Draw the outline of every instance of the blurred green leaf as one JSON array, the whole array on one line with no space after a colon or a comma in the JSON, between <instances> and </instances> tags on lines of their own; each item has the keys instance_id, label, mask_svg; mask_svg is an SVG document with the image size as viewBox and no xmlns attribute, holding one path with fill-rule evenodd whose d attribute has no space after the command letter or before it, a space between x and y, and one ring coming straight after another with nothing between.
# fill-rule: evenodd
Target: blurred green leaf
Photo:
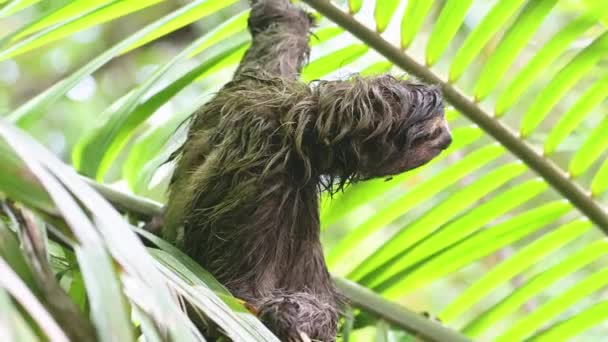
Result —
<instances>
[{"instance_id":1,"label":"blurred green leaf","mask_svg":"<svg viewBox=\"0 0 608 342\"><path fill-rule=\"evenodd\" d=\"M203 36L195 41L164 65L160 67L140 86L130 93L124 98L117 101L116 106L109 106L109 112L101 115L107 119L100 125L81 138L74 150L72 156L74 166L84 175L96 178L101 180L113 161L128 141L135 129L178 92L195 80L202 74L218 64L226 56L243 46L244 40L237 37L231 40L230 44L222 44L205 62L167 86L145 101L141 102L144 95L152 89L172 67L181 62L198 46L204 42L209 36Z\"/></svg>"},{"instance_id":2,"label":"blurred green leaf","mask_svg":"<svg viewBox=\"0 0 608 342\"><path fill-rule=\"evenodd\" d=\"M33 33L37 34L3 48L0 52L0 61L17 56L24 53L52 42L89 27L105 22L159 2L163 0L155 0L142 2L134 1L115 0L110 3L107 1L98 1L94 2L79 0L59 9L51 15L42 17L40 20L29 25L22 30L15 32L15 36L8 36L11 42ZM70 19L62 23L52 26L54 24L68 18ZM90 9L89 13L82 13Z\"/></svg>"},{"instance_id":3,"label":"blurred green leaf","mask_svg":"<svg viewBox=\"0 0 608 342\"><path fill-rule=\"evenodd\" d=\"M546 322L550 319L560 314L573 304L590 294L608 285L608 269L603 269L590 275L580 282L571 287L561 294L551 299L546 303L537 308L532 312L525 316L507 330L507 332L498 337L495 341L505 342L509 341L520 340L532 334Z\"/></svg>"},{"instance_id":4,"label":"blurred green leaf","mask_svg":"<svg viewBox=\"0 0 608 342\"><path fill-rule=\"evenodd\" d=\"M476 303L494 289L530 267L572 240L579 237L589 230L592 226L589 221L573 221L547 234L528 245L488 272L479 280L469 287L442 311L441 318L444 322L449 322L454 320L465 311L469 309Z\"/></svg>"},{"instance_id":5,"label":"blurred green leaf","mask_svg":"<svg viewBox=\"0 0 608 342\"><path fill-rule=\"evenodd\" d=\"M495 111L497 116L502 116L521 96L524 91L540 76L542 72L547 70L547 66L553 63L572 43L576 39L595 24L600 16L608 10L608 2L603 1L599 1L596 6L583 15L571 22L554 35L518 73L514 79L500 95L496 102Z\"/></svg>"},{"instance_id":6,"label":"blurred green leaf","mask_svg":"<svg viewBox=\"0 0 608 342\"><path fill-rule=\"evenodd\" d=\"M606 118L596 126L589 134L583 143L573 156L569 168L570 174L574 177L578 177L600 158L608 149L608 141L607 137L608 127L608 118Z\"/></svg>"},{"instance_id":7,"label":"blurred green leaf","mask_svg":"<svg viewBox=\"0 0 608 342\"><path fill-rule=\"evenodd\" d=\"M608 190L608 158L603 163L599 170L594 177L591 186L592 194L596 196Z\"/></svg>"},{"instance_id":8,"label":"blurred green leaf","mask_svg":"<svg viewBox=\"0 0 608 342\"><path fill-rule=\"evenodd\" d=\"M31 6L41 1L42 0L11 0L11 1L7 3L4 7L0 8L0 18L5 17L6 17L23 9Z\"/></svg>"},{"instance_id":9,"label":"blurred green leaf","mask_svg":"<svg viewBox=\"0 0 608 342\"><path fill-rule=\"evenodd\" d=\"M350 13L354 14L357 13L358 13L362 6L363 2L363 0L348 0L348 5Z\"/></svg>"},{"instance_id":10,"label":"blurred green leaf","mask_svg":"<svg viewBox=\"0 0 608 342\"><path fill-rule=\"evenodd\" d=\"M486 63L476 83L474 93L477 100L484 99L496 86L504 74L534 34L545 18L558 1L556 0L538 0L528 2L519 15L511 25L499 44Z\"/></svg>"},{"instance_id":11,"label":"blurred green leaf","mask_svg":"<svg viewBox=\"0 0 608 342\"><path fill-rule=\"evenodd\" d=\"M426 1L408 1L407 6L401 21L401 48L404 49L408 48L420 29L428 12L434 3L434 0L428 0ZM379 30L377 31L381 32L384 30Z\"/></svg>"},{"instance_id":12,"label":"blurred green leaf","mask_svg":"<svg viewBox=\"0 0 608 342\"><path fill-rule=\"evenodd\" d=\"M426 61L427 65L434 65L443 53L453 39L458 30L462 25L467 12L472 3L472 0L447 0L434 26L427 45L426 52Z\"/></svg>"},{"instance_id":13,"label":"blurred green leaf","mask_svg":"<svg viewBox=\"0 0 608 342\"><path fill-rule=\"evenodd\" d=\"M394 14L399 4L400 0L384 0L376 2L374 16L376 23L376 29L380 34L385 30Z\"/></svg>"},{"instance_id":14,"label":"blurred green leaf","mask_svg":"<svg viewBox=\"0 0 608 342\"><path fill-rule=\"evenodd\" d=\"M550 327L529 339L532 342L552 342L558 340L569 340L573 337L594 326L603 323L608 317L608 301L602 301L575 315L556 325Z\"/></svg>"},{"instance_id":15,"label":"blurred green leaf","mask_svg":"<svg viewBox=\"0 0 608 342\"><path fill-rule=\"evenodd\" d=\"M524 213L502 223L497 224L489 229L477 232L475 235L460 242L443 251L418 267L414 267L406 276L394 277L376 287L388 298L394 298L404 295L433 281L470 263L502 248L546 226L571 210L571 204L562 201L547 204Z\"/></svg>"},{"instance_id":16,"label":"blurred green leaf","mask_svg":"<svg viewBox=\"0 0 608 342\"><path fill-rule=\"evenodd\" d=\"M355 44L341 49L312 61L303 69L302 75L302 79L306 82L318 79L323 76L327 75L329 73L353 62L368 52L368 46L364 44Z\"/></svg>"},{"instance_id":17,"label":"blurred green leaf","mask_svg":"<svg viewBox=\"0 0 608 342\"><path fill-rule=\"evenodd\" d=\"M386 267L389 269L407 269L424 260L451 247L454 244L465 240L475 234L486 225L497 219L511 210L527 202L542 193L547 187L546 183L538 180L531 180L515 186L501 193L481 204L474 209L459 217L442 227L427 238L409 249L404 251L399 255L394 258L399 260L397 261L390 260L382 269Z\"/></svg>"},{"instance_id":18,"label":"blurred green leaf","mask_svg":"<svg viewBox=\"0 0 608 342\"><path fill-rule=\"evenodd\" d=\"M430 198L460 180L465 176L478 169L502 155L505 151L502 147L495 145L490 145L472 153L450 166L446 168L436 175L424 182L420 183L409 191L381 209L375 214L358 226L335 246L334 246L326 257L328 263L331 267L340 260L345 257L347 252L354 250L357 245L364 239L406 213L416 206Z\"/></svg>"},{"instance_id":19,"label":"blurred green leaf","mask_svg":"<svg viewBox=\"0 0 608 342\"><path fill-rule=\"evenodd\" d=\"M337 194L335 198L328 199L326 196L322 201L323 202L321 214L323 228L327 227L333 224L355 209L372 200L412 178L415 178L418 173L421 173L440 161L448 155L468 146L479 139L483 135L478 127L469 126L467 127L459 127L452 132L454 142L445 152L441 154L428 164L412 171L395 176L389 181L382 179L371 180L351 185L345 191L345 195Z\"/></svg>"},{"instance_id":20,"label":"blurred green leaf","mask_svg":"<svg viewBox=\"0 0 608 342\"><path fill-rule=\"evenodd\" d=\"M113 58L121 53L122 51L149 34L161 28L166 24L187 15L190 9L209 0L197 0L148 25L124 40L102 53L84 66L67 77L48 88L43 92L25 103L7 115L8 120L18 123L21 126L26 126L37 119L47 111L43 109L66 93L81 81ZM43 31L40 35L44 35Z\"/></svg>"},{"instance_id":21,"label":"blurred green leaf","mask_svg":"<svg viewBox=\"0 0 608 342\"><path fill-rule=\"evenodd\" d=\"M606 75L594 83L570 108L567 112L562 115L557 123L551 130L545 141L544 149L545 155L552 155L565 138L567 138L576 127L580 125L593 109L599 105L608 95L608 75Z\"/></svg>"},{"instance_id":22,"label":"blurred green leaf","mask_svg":"<svg viewBox=\"0 0 608 342\"><path fill-rule=\"evenodd\" d=\"M542 291L555 282L563 277L573 273L584 266L600 258L608 253L608 241L600 240L583 247L577 252L568 256L557 264L529 279L522 285L481 314L476 316L462 331L469 336L475 337L479 337L481 333L489 329L497 323L515 311L528 300Z\"/></svg>"},{"instance_id":23,"label":"blurred green leaf","mask_svg":"<svg viewBox=\"0 0 608 342\"><path fill-rule=\"evenodd\" d=\"M392 269L384 269L380 271L377 267L398 255L404 250L415 244L438 228L488 194L524 172L526 169L524 165L517 163L512 163L500 167L487 173L443 202L428 211L406 227L404 227L388 241L379 248L353 271L348 278L355 280L361 280L362 285L375 286L391 275Z\"/></svg>"},{"instance_id":24,"label":"blurred green leaf","mask_svg":"<svg viewBox=\"0 0 608 342\"><path fill-rule=\"evenodd\" d=\"M459 79L462 74L484 46L491 38L510 18L523 4L525 0L499 0L496 4L477 26L474 29L468 37L453 59L449 74L449 78L450 82L454 82Z\"/></svg>"},{"instance_id":25,"label":"blurred green leaf","mask_svg":"<svg viewBox=\"0 0 608 342\"><path fill-rule=\"evenodd\" d=\"M0 288L4 288L30 315L39 326L44 333L50 340L60 342L69 342L68 338L50 315L22 281L13 271L9 265L2 259L0 258Z\"/></svg>"},{"instance_id":26,"label":"blurred green leaf","mask_svg":"<svg viewBox=\"0 0 608 342\"><path fill-rule=\"evenodd\" d=\"M520 130L521 135L525 137L529 136L544 119L554 106L575 83L592 69L597 61L603 56L608 49L608 31L597 38L588 46L577 55L563 68L558 73L547 86L542 89L523 117Z\"/></svg>"}]
</instances>

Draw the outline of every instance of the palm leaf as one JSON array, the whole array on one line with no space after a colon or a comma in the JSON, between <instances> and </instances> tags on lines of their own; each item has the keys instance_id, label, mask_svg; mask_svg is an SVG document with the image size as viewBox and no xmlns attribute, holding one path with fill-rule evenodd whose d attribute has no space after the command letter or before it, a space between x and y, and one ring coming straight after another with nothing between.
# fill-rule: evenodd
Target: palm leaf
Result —
<instances>
[{"instance_id":1,"label":"palm leaf","mask_svg":"<svg viewBox=\"0 0 608 342\"><path fill-rule=\"evenodd\" d=\"M377 180L356 184L332 199L324 198L322 216L328 262L335 272L368 287L387 298L397 300L463 274L461 270L493 261L496 269L476 279L451 301L438 307L445 324L474 338L553 340L581 334L605 320L606 304L587 306L580 300L597 297L596 292L606 285L601 276L589 276L580 270L606 272L596 265L607 252L597 230L608 233L608 213L602 201L608 188L608 140L605 136L608 122L605 118L606 71L603 62L608 45L606 23L608 6L605 1L588 1L576 8L563 27L546 35L546 26L567 8L564 0L500 0L480 12L481 1L385 1L349 0L344 9L326 0L303 0L323 17L315 33L311 62L302 75L306 81L356 72L368 75L389 72L405 72L440 87L452 108L447 112L454 134L454 145L429 165L386 181ZM204 96L160 126L147 123L154 112L190 86L206 82L220 73L226 78L246 50L245 42L229 43L245 28L247 13L242 11L162 65L151 78L109 107L103 117L74 150L76 166L86 174L102 179L132 138L136 138L123 166L123 176L134 191L145 194L153 174L175 145L167 142L173 131L205 100ZM101 54L82 68L9 114L9 118L24 127L42 118L43 109L64 95L68 90L116 56L139 47L193 21L214 14L232 3L217 0L196 1L158 20ZM150 4L133 4L100 17L99 12L119 1L75 2L61 6L5 37L0 56L13 57L87 27L143 9ZM0 156L9 165L0 178L1 191L50 217L67 215L50 200L51 191L41 190L39 174L9 155ZM188 284L205 283L231 308L214 282L175 250L158 245L167 254L151 252L178 293L199 307L215 308L216 298L190 291ZM377 325L380 338L392 335L385 322L413 331L412 323L430 331L426 338L437 339L437 329L409 317L405 323L391 317L392 308L378 309L374 298L350 294L358 309L384 319ZM98 187L109 198L140 214L144 200L131 201ZM227 318L213 311L209 316L238 331L240 312ZM36 1L14 1L0 9L2 16L32 5ZM168 71L202 52L203 60L168 77ZM357 315L348 336L356 336L360 324L374 324L367 314ZM555 290L548 286L564 277L574 278L572 288ZM541 303L531 314L523 315L518 308L532 298ZM136 311L157 325L155 317L127 297ZM508 250L512 255L498 264L490 257ZM549 293L557 298L549 301L542 295ZM62 181L58 186L76 189ZM562 261L554 265L550 260L557 257ZM559 255L562 248L573 255ZM347 293L350 285L339 282ZM4 151L19 150L13 145Z\"/></svg>"}]
</instances>

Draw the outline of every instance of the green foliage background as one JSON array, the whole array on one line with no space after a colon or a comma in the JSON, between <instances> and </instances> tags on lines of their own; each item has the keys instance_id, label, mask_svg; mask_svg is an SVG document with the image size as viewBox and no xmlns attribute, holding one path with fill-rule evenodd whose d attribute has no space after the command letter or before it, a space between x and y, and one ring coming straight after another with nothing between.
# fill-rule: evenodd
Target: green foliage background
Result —
<instances>
[{"instance_id":1,"label":"green foliage background","mask_svg":"<svg viewBox=\"0 0 608 342\"><path fill-rule=\"evenodd\" d=\"M361 0L341 1L306 0L299 2L321 17L313 39L311 61L302 74L304 80L343 78L353 73L371 75L388 72L441 85L450 107L447 114L455 137L452 147L429 165L389 180L375 180L355 185L332 199L324 198L322 214L324 245L329 266L354 305L341 337L345 340L411 341L414 337L512 341L598 341L608 334L607 272L606 263L608 220L608 123L606 98L608 94L608 3L603 0ZM0 335L24 340L73 338L129 341L143 334L147 340L202 340L182 311L175 295L197 307L203 320L234 340L273 340L273 336L204 270L162 240L149 237L158 248L145 248L136 237L138 219L159 211L171 165L160 166L183 136L182 122L228 80L248 45L246 2L233 0L155 1L115 0L0 0L0 183L0 275ZM126 197L94 184L102 198L75 172L137 197ZM412 313L425 310L439 316L449 331ZM344 280L348 279L376 292L372 295ZM129 213L120 215L103 197Z\"/></svg>"}]
</instances>

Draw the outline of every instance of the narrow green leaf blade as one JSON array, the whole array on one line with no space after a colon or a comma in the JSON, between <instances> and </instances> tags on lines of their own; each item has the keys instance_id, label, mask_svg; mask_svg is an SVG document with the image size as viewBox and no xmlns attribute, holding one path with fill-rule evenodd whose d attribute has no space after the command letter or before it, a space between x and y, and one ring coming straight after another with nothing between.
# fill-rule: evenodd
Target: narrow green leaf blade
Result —
<instances>
[{"instance_id":1,"label":"narrow green leaf blade","mask_svg":"<svg viewBox=\"0 0 608 342\"><path fill-rule=\"evenodd\" d=\"M547 189L547 184L541 180L537 179L533 179L513 187L481 204L462 216L449 223L440 229L437 233L432 235L427 239L416 245L415 249L404 251L399 257L399 261L392 264L392 268L406 269L459 242L471 236L486 225L499 218L511 210L525 203L534 198Z\"/></svg>"},{"instance_id":2,"label":"narrow green leaf blade","mask_svg":"<svg viewBox=\"0 0 608 342\"><path fill-rule=\"evenodd\" d=\"M543 21L557 2L557 0L538 0L528 2L517 18L511 25L509 29L485 65L476 83L474 91L474 95L477 100L482 100L495 88L499 81L521 51L529 41Z\"/></svg>"},{"instance_id":3,"label":"narrow green leaf blade","mask_svg":"<svg viewBox=\"0 0 608 342\"><path fill-rule=\"evenodd\" d=\"M344 32L344 29L338 26L329 26L327 27L321 28L314 32L314 33L310 38L310 46L313 47L319 44L327 41L335 37Z\"/></svg>"},{"instance_id":4,"label":"narrow green leaf blade","mask_svg":"<svg viewBox=\"0 0 608 342\"><path fill-rule=\"evenodd\" d=\"M551 130L545 141L544 150L546 155L552 155L560 144L579 126L595 107L597 107L608 95L608 74L595 82L570 108L566 113L562 115L556 125Z\"/></svg>"},{"instance_id":5,"label":"narrow green leaf blade","mask_svg":"<svg viewBox=\"0 0 608 342\"><path fill-rule=\"evenodd\" d=\"M591 328L604 322L608 319L608 301L602 301L563 321L555 325L551 326L539 334L529 339L530 342L552 342L560 340L570 340L574 337Z\"/></svg>"},{"instance_id":6,"label":"narrow green leaf blade","mask_svg":"<svg viewBox=\"0 0 608 342\"><path fill-rule=\"evenodd\" d=\"M434 26L426 48L426 62L430 67L436 63L450 43L460 27L462 26L466 14L472 3L472 0L447 0Z\"/></svg>"},{"instance_id":7,"label":"narrow green leaf blade","mask_svg":"<svg viewBox=\"0 0 608 342\"><path fill-rule=\"evenodd\" d=\"M577 177L589 169L589 167L595 163L608 149L608 141L607 137L608 127L608 118L605 118L600 124L593 129L584 142L581 147L577 150L572 159L569 166L569 171L572 177Z\"/></svg>"},{"instance_id":8,"label":"narrow green leaf blade","mask_svg":"<svg viewBox=\"0 0 608 342\"><path fill-rule=\"evenodd\" d=\"M369 48L366 44L354 44L330 53L310 62L304 69L302 73L302 79L306 82L318 79L338 69L355 61L368 52Z\"/></svg>"},{"instance_id":9,"label":"narrow green leaf blade","mask_svg":"<svg viewBox=\"0 0 608 342\"><path fill-rule=\"evenodd\" d=\"M348 0L348 3L349 11L351 14L355 14L359 12L362 6L363 2L363 0Z\"/></svg>"},{"instance_id":10,"label":"narrow green leaf blade","mask_svg":"<svg viewBox=\"0 0 608 342\"><path fill-rule=\"evenodd\" d=\"M65 22L55 26L51 26L44 30L39 32L32 36L0 51L0 61L14 57L57 40L84 29L116 18L152 5L163 0L143 1L121 1L117 0L107 4L99 6L83 16L76 16ZM40 23L34 23L34 28L41 26L48 26L43 17ZM19 31L16 38L24 36ZM26 33L31 31L26 29Z\"/></svg>"},{"instance_id":11,"label":"narrow green leaf blade","mask_svg":"<svg viewBox=\"0 0 608 342\"><path fill-rule=\"evenodd\" d=\"M544 290L553 283L565 276L573 272L604 256L608 253L608 241L604 240L600 240L587 245L577 252L572 254L563 260L558 264L530 279L496 304L484 312L480 314L463 329L464 333L472 337L478 337L485 331L492 328L498 322L504 319L510 314L514 312L522 305L531 298Z\"/></svg>"},{"instance_id":12,"label":"narrow green leaf blade","mask_svg":"<svg viewBox=\"0 0 608 342\"><path fill-rule=\"evenodd\" d=\"M585 14L571 22L552 37L536 54L518 73L514 79L501 94L496 102L495 111L497 116L502 116L520 97L523 92L526 91L536 78L565 51L566 51L573 41L578 38L586 31L595 25L600 16L608 10L608 2L598 1L597 6Z\"/></svg>"},{"instance_id":13,"label":"narrow green leaf blade","mask_svg":"<svg viewBox=\"0 0 608 342\"><path fill-rule=\"evenodd\" d=\"M157 30L155 30L142 38L130 46L123 52L127 52L131 50L144 45L156 39L203 18L211 15L230 5L233 4L239 0L224 0L220 1L212 0L207 0L205 1L197 1L196 4L194 2L188 5L188 11L186 11L180 16L173 18L167 22ZM225 32L221 32L217 35L225 34ZM217 32L217 29L211 32Z\"/></svg>"},{"instance_id":14,"label":"narrow green leaf blade","mask_svg":"<svg viewBox=\"0 0 608 342\"><path fill-rule=\"evenodd\" d=\"M599 59L603 57L608 49L608 32L605 32L571 60L557 75L538 95L524 116L521 123L520 132L523 137L529 136L545 118L555 105L564 95L578 80L595 66Z\"/></svg>"},{"instance_id":15,"label":"narrow green leaf blade","mask_svg":"<svg viewBox=\"0 0 608 342\"><path fill-rule=\"evenodd\" d=\"M42 0L13 0L0 9L0 18L9 16L23 9L33 5L41 1Z\"/></svg>"},{"instance_id":16,"label":"narrow green leaf blade","mask_svg":"<svg viewBox=\"0 0 608 342\"><path fill-rule=\"evenodd\" d=\"M51 341L68 342L68 338L52 317L21 280L5 262L4 260L0 258L0 287L3 288L13 296L30 315Z\"/></svg>"},{"instance_id":17,"label":"narrow green leaf blade","mask_svg":"<svg viewBox=\"0 0 608 342\"><path fill-rule=\"evenodd\" d=\"M501 29L502 25L520 8L525 1L523 0L500 0L497 3L477 26L473 30L455 56L452 63L449 74L450 83L458 80L472 61L478 54L484 46L497 31Z\"/></svg>"},{"instance_id":18,"label":"narrow green leaf blade","mask_svg":"<svg viewBox=\"0 0 608 342\"><path fill-rule=\"evenodd\" d=\"M606 159L594 177L591 186L592 195L596 196L608 190L608 159Z\"/></svg>"},{"instance_id":19,"label":"narrow green leaf blade","mask_svg":"<svg viewBox=\"0 0 608 342\"><path fill-rule=\"evenodd\" d=\"M14 200L21 202L50 214L56 213L56 209L47 193L41 189L41 185L33 174L27 168L15 155L3 139L0 139L0 165L3 165L0 169L0 191Z\"/></svg>"},{"instance_id":20,"label":"narrow green leaf blade","mask_svg":"<svg viewBox=\"0 0 608 342\"><path fill-rule=\"evenodd\" d=\"M68 191L33 157L44 157L34 151L31 144L19 131L0 121L0 134L11 146L16 153L39 180L48 193L70 227L80 244L74 248L85 282L91 307L91 316L96 325L100 340L105 341L134 341L134 335L129 321L124 298L120 290L121 286L104 244L100 239L92 223Z\"/></svg>"},{"instance_id":21,"label":"narrow green leaf blade","mask_svg":"<svg viewBox=\"0 0 608 342\"><path fill-rule=\"evenodd\" d=\"M558 201L531 210L502 223L496 225L490 229L478 232L475 236L464 240L460 243L444 251L410 272L406 276L401 274L375 287L387 297L394 299L409 293L424 286L429 283L461 268L508 245L545 227L570 211L572 207L568 202Z\"/></svg>"},{"instance_id":22,"label":"narrow green leaf blade","mask_svg":"<svg viewBox=\"0 0 608 342\"><path fill-rule=\"evenodd\" d=\"M401 23L401 49L407 49L419 31L428 13L434 2L434 0L428 0L424 1L408 1Z\"/></svg>"},{"instance_id":23,"label":"narrow green leaf blade","mask_svg":"<svg viewBox=\"0 0 608 342\"><path fill-rule=\"evenodd\" d=\"M191 53L190 57L195 56L204 51L210 47L238 33L246 30L247 26L247 22L249 15L249 9L234 16L223 23L218 27L207 34L209 36L208 39Z\"/></svg>"},{"instance_id":24,"label":"narrow green leaf blade","mask_svg":"<svg viewBox=\"0 0 608 342\"><path fill-rule=\"evenodd\" d=\"M393 66L392 62L386 61L380 61L369 66L362 70L360 73L361 76L375 76L383 74L388 73Z\"/></svg>"},{"instance_id":25,"label":"narrow green leaf blade","mask_svg":"<svg viewBox=\"0 0 608 342\"><path fill-rule=\"evenodd\" d=\"M109 2L116 2L116 0L95 0L91 1L85 0L77 0L59 8L53 12L45 15L35 21L30 23L7 37L2 39L2 41L8 38L13 42L33 33L34 33L65 20L72 18L77 15L80 16L87 16L91 10L100 8ZM82 27L83 30L86 27Z\"/></svg>"},{"instance_id":26,"label":"narrow green leaf blade","mask_svg":"<svg viewBox=\"0 0 608 342\"><path fill-rule=\"evenodd\" d=\"M195 48L206 40L208 36L203 36L191 44L168 62L157 70L140 86L124 98L118 101L117 105L109 107L112 112L101 115L107 119L103 124L92 130L82 138L74 149L72 158L74 166L84 175L101 179L137 127L142 123L175 94L195 80L202 74L215 66L234 51L242 47L244 39L233 38L229 44L221 44L219 51L215 51L204 63L194 69L195 73L188 73L166 87L138 106L138 102L150 89L154 87L164 74L168 72L172 67L185 59Z\"/></svg>"},{"instance_id":27,"label":"narrow green leaf blade","mask_svg":"<svg viewBox=\"0 0 608 342\"><path fill-rule=\"evenodd\" d=\"M504 148L497 145L490 145L473 152L426 181L419 184L408 192L389 204L380 209L379 211L352 231L334 247L329 252L326 257L328 264L330 267L346 256L348 252L354 250L358 244L368 236L390 223L421 203L452 185L467 175L480 168L504 154ZM356 276L355 272L352 276Z\"/></svg>"},{"instance_id":28,"label":"narrow green leaf blade","mask_svg":"<svg viewBox=\"0 0 608 342\"><path fill-rule=\"evenodd\" d=\"M444 309L440 316L444 322L450 322L456 319L465 311L469 309L489 293L497 287L528 268L543 258L569 242L587 232L593 225L588 221L574 221L547 234L520 250L508 259L492 269L469 287Z\"/></svg>"},{"instance_id":29,"label":"narrow green leaf blade","mask_svg":"<svg viewBox=\"0 0 608 342\"><path fill-rule=\"evenodd\" d=\"M380 283L393 274L396 270L392 268L385 268L380 271L376 268L397 255L404 250L411 246L472 205L481 198L524 172L526 168L522 163L511 163L503 166L488 173L429 211L420 218L402 229L386 243L365 260L350 274L349 278L357 280L361 279L363 285L374 286ZM366 280L362 279L364 275Z\"/></svg>"},{"instance_id":30,"label":"narrow green leaf blade","mask_svg":"<svg viewBox=\"0 0 608 342\"><path fill-rule=\"evenodd\" d=\"M569 308L580 300L594 292L608 285L608 269L603 269L592 274L588 277L570 288L558 296L553 298L543 305L537 308L532 312L525 316L503 334L494 340L497 342L506 342L522 340L532 334L543 325Z\"/></svg>"},{"instance_id":31,"label":"narrow green leaf blade","mask_svg":"<svg viewBox=\"0 0 608 342\"><path fill-rule=\"evenodd\" d=\"M453 142L447 150L434 159L428 164L420 168L395 176L389 181L382 179L376 179L354 184L347 188L343 194L338 194L333 198L329 200L326 196L322 201L322 206L321 215L322 229L326 228L369 201L377 198L388 191L405 182L444 158L448 155L469 145L480 139L483 133L478 127L475 126L457 127L452 132Z\"/></svg>"},{"instance_id":32,"label":"narrow green leaf blade","mask_svg":"<svg viewBox=\"0 0 608 342\"><path fill-rule=\"evenodd\" d=\"M59 98L85 78L116 56L120 54L123 50L143 37L160 28L168 22L187 13L192 7L208 0L197 0L148 25L124 40L104 52L68 77L60 81L32 99L28 101L12 112L8 114L7 118L12 122L17 122L21 127L34 120L45 112L43 109Z\"/></svg>"},{"instance_id":33,"label":"narrow green leaf blade","mask_svg":"<svg viewBox=\"0 0 608 342\"><path fill-rule=\"evenodd\" d=\"M385 30L394 14L399 4L400 0L385 0L381 1L377 1L375 7L374 16L376 23L376 28L377 32L381 33Z\"/></svg>"}]
</instances>

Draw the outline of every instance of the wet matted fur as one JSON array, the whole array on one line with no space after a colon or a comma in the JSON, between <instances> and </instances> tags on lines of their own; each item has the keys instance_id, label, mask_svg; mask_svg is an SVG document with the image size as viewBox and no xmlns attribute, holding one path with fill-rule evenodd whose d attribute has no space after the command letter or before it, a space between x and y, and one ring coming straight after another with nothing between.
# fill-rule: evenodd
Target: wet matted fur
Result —
<instances>
[{"instance_id":1,"label":"wet matted fur","mask_svg":"<svg viewBox=\"0 0 608 342\"><path fill-rule=\"evenodd\" d=\"M319 194L322 189L334 191L351 182L400 173L428 162L450 143L451 139L444 118L440 92L434 87L385 75L374 77L355 77L342 81L318 81L308 85L298 80L299 73L309 56L309 37L312 21L307 13L285 0L260 0L253 3L248 25L254 40L231 81L194 115L186 142L175 154L178 158L171 184L163 235L178 245L229 288L233 294L256 307L264 323L284 341L298 341L302 332L314 340L334 341L336 337L339 297L326 267L319 237Z\"/></svg>"}]
</instances>

